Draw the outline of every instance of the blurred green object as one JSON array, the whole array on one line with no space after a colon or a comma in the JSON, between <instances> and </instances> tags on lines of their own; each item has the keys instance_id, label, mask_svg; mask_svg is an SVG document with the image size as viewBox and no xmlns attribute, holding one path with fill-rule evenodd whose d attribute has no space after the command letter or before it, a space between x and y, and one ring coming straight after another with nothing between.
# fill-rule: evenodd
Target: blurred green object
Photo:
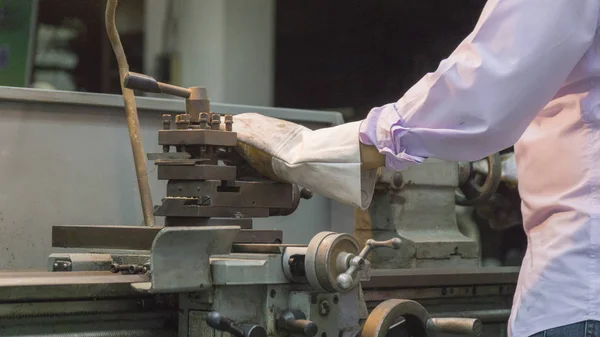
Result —
<instances>
[{"instance_id":1,"label":"blurred green object","mask_svg":"<svg viewBox=\"0 0 600 337\"><path fill-rule=\"evenodd\" d=\"M6 86L27 87L30 83L31 73L33 65L34 52L35 30L37 19L37 0L0 0L0 86Z\"/></svg>"}]
</instances>

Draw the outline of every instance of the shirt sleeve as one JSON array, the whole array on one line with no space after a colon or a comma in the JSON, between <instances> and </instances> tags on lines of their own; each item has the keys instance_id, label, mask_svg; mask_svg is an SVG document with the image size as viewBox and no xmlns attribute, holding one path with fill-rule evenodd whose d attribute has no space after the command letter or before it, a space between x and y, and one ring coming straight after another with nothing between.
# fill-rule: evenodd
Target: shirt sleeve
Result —
<instances>
[{"instance_id":1,"label":"shirt sleeve","mask_svg":"<svg viewBox=\"0 0 600 337\"><path fill-rule=\"evenodd\" d=\"M475 28L447 59L443 60L436 71L425 76L410 89L399 101L372 109L360 127L360 139L363 144L376 146L386 157L386 167L400 170L430 157L455 161L473 161L513 145L523 133L529 124L558 91L570 73L593 43L598 24L599 0L489 0Z\"/></svg>"}]
</instances>

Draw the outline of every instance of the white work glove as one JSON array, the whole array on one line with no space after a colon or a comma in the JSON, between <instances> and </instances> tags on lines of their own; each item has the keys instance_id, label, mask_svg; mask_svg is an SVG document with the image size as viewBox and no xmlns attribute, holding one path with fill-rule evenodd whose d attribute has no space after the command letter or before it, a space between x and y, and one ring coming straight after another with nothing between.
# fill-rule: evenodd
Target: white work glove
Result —
<instances>
[{"instance_id":1,"label":"white work glove","mask_svg":"<svg viewBox=\"0 0 600 337\"><path fill-rule=\"evenodd\" d=\"M238 152L259 172L272 179L297 184L325 197L363 209L367 209L371 201L377 176L377 168L361 169L361 146L359 142L359 121L313 131L301 125L253 113L234 115L234 129L238 138Z\"/></svg>"}]
</instances>

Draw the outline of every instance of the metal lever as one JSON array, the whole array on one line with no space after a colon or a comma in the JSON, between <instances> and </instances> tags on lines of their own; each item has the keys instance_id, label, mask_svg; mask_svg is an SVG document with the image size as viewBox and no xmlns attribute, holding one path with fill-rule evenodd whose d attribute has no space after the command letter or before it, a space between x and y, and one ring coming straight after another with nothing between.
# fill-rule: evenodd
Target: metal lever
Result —
<instances>
[{"instance_id":1,"label":"metal lever","mask_svg":"<svg viewBox=\"0 0 600 337\"><path fill-rule=\"evenodd\" d=\"M213 311L208 314L206 318L206 323L214 329L227 332L236 337L244 337L244 331L240 328L236 326L234 322L230 319L223 316L219 313Z\"/></svg>"},{"instance_id":2,"label":"metal lever","mask_svg":"<svg viewBox=\"0 0 600 337\"><path fill-rule=\"evenodd\" d=\"M210 113L210 102L206 88L200 87L195 87L185 88L169 84L156 81L154 78L146 75L133 72L129 72L124 76L123 85L124 87L130 89L153 93L162 93L179 97L186 99L186 112L189 116L185 118L195 123L199 121L200 113ZM218 117L220 124L220 118Z\"/></svg>"},{"instance_id":3,"label":"metal lever","mask_svg":"<svg viewBox=\"0 0 600 337\"><path fill-rule=\"evenodd\" d=\"M286 311L281 314L277 321L277 326L279 329L283 329L296 334L301 334L307 337L313 337L317 334L318 330L317 324L311 321L306 320L306 316L302 312L297 310L291 311Z\"/></svg>"},{"instance_id":4,"label":"metal lever","mask_svg":"<svg viewBox=\"0 0 600 337\"><path fill-rule=\"evenodd\" d=\"M211 327L216 330L222 331L230 333L233 337L266 337L267 335L266 330L262 326L255 324L242 324L237 326L234 321L228 318L223 316L219 313L214 311L209 313L206 319L206 323Z\"/></svg>"},{"instance_id":5,"label":"metal lever","mask_svg":"<svg viewBox=\"0 0 600 337\"><path fill-rule=\"evenodd\" d=\"M134 90L138 90L151 93L162 93L171 95L183 98L189 98L191 94L190 89L177 86L156 81L153 77L133 72L128 72L124 78L124 87Z\"/></svg>"},{"instance_id":6,"label":"metal lever","mask_svg":"<svg viewBox=\"0 0 600 337\"><path fill-rule=\"evenodd\" d=\"M351 289L355 283L358 276L359 271L363 269L367 255L371 252L372 249L379 248L386 248L399 249L401 245L401 240L398 238L394 238L386 241L375 241L371 239L367 240L363 249L358 256L351 256L348 263L348 269L337 277L336 282L339 287L345 290Z\"/></svg>"},{"instance_id":7,"label":"metal lever","mask_svg":"<svg viewBox=\"0 0 600 337\"><path fill-rule=\"evenodd\" d=\"M481 335L482 329L482 323L479 319L461 318L430 318L426 324L427 329L433 331L446 333L453 334L463 334L477 336Z\"/></svg>"}]
</instances>

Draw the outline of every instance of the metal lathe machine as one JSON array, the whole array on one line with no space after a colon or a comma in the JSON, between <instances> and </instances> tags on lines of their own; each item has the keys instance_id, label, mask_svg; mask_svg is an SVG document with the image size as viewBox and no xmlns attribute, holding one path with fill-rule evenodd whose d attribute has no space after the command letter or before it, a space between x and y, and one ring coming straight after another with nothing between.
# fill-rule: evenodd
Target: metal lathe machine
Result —
<instances>
[{"instance_id":1,"label":"metal lathe machine","mask_svg":"<svg viewBox=\"0 0 600 337\"><path fill-rule=\"evenodd\" d=\"M156 115L151 119L162 128L155 135L162 151L147 156L155 162L157 178L166 182L166 194L153 213L164 221L164 226L53 226L51 236L52 247L62 252L49 254L46 272L0 271L0 336L204 336L321 336L418 336L466 334L492 336L503 336L517 273L514 267L483 267L479 228L470 214L457 208L454 191L459 185L460 164L434 161L402 173L384 172L377 187L376 200L370 212L357 213L353 235L333 229L316 234L307 245L287 244L282 230L254 229L252 220L285 218L292 215L302 202L310 202L311 192L294 185L271 182L262 178L243 161L232 148L236 143L236 128L229 115L224 116L225 130L220 130L221 119L212 111L204 90L198 101L179 113ZM50 99L68 99L65 93L8 88L0 90L0 101L8 116L15 109L52 106ZM161 85L143 76L129 74L128 86ZM44 210L32 204L31 212ZM15 224L21 229L33 224ZM3 232L3 238L11 238L11 233ZM86 248L90 252L70 251ZM81 93L80 101L90 96ZM74 106L79 111L87 106ZM82 205L94 200L82 200Z\"/></svg>"},{"instance_id":2,"label":"metal lathe machine","mask_svg":"<svg viewBox=\"0 0 600 337\"><path fill-rule=\"evenodd\" d=\"M162 83L144 75L128 72L122 82L126 89L175 95L186 102L148 119L160 128L154 137L160 150L146 155L155 165L157 179L167 191L151 212L165 223L153 226L95 225L53 225L51 237L34 238L33 231L2 232L4 216L0 211L0 233L3 239L29 236L31 241L50 242L54 251L47 256L47 272L0 270L0 336L226 337L303 337L504 336L518 270L518 259L523 247L506 243L517 241L518 232L510 232L519 224L518 201L513 187L516 180L510 168L510 153L496 154L476 163L455 163L432 160L406 172L381 172L372 208L365 212L355 211L352 227L333 219L330 230L317 232L307 244L286 244L286 230L256 229L255 222L264 219L286 219L313 196L312 192L296 185L269 181L256 172L236 153L237 136L232 117L225 106L211 106L206 87L184 88ZM26 118L27 112L47 106L59 114L67 108L94 112L99 99L114 102L118 96L67 93L0 87L0 109L4 115ZM82 215L108 206L82 197ZM43 155L27 159L42 166L52 161ZM65 156L65 165L84 166L77 157ZM44 212L44 206L32 202L27 212ZM146 100L141 105L161 106L166 100ZM1 169L26 172L25 168L0 165ZM321 126L299 117L294 119L316 128ZM0 202L8 204L13 197L0 194ZM13 228L26 228L33 225L27 220ZM0 157L15 155L0 148ZM12 250L0 247L0 258ZM43 194L47 191L26 190L21 192ZM26 138L17 144L28 150Z\"/></svg>"}]
</instances>

